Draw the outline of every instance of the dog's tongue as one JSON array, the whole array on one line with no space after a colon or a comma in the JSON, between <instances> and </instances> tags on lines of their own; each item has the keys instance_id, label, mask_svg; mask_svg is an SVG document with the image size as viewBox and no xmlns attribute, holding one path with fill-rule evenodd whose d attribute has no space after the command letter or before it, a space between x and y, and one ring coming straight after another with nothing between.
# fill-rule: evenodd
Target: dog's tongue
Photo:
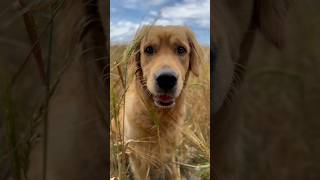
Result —
<instances>
[{"instance_id":1,"label":"dog's tongue","mask_svg":"<svg viewBox=\"0 0 320 180\"><path fill-rule=\"evenodd\" d=\"M163 102L169 102L173 100L173 97L166 95L161 95L157 97L159 98L158 99L162 101Z\"/></svg>"}]
</instances>

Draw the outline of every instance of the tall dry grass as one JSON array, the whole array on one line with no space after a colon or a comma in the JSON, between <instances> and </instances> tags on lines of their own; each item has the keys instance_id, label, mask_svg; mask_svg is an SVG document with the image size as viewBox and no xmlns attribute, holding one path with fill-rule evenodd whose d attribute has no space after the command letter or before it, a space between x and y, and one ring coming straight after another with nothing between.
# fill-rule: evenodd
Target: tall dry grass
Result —
<instances>
[{"instance_id":1,"label":"tall dry grass","mask_svg":"<svg viewBox=\"0 0 320 180\"><path fill-rule=\"evenodd\" d=\"M177 164L179 164L182 175L186 177L195 177L203 179L210 179L210 142L210 84L209 47L204 47L205 57L201 67L201 73L198 78L191 75L188 81L186 90L187 94L187 99L186 103L187 109L187 117L181 130L183 137L182 142L177 149ZM113 45L110 49L110 75L111 81L110 98L111 116L113 120L118 121L120 107L126 102L124 96L127 88L132 78L128 71L128 62L126 53L130 52L130 46L128 50L126 45ZM130 140L125 142L121 137L113 137L110 141L110 154L111 158L110 167L110 171L111 177L118 177L121 179L129 178L130 174L129 166L127 157L127 153L138 153L129 147ZM138 154L141 156L156 164L157 160L142 154Z\"/></svg>"}]
</instances>

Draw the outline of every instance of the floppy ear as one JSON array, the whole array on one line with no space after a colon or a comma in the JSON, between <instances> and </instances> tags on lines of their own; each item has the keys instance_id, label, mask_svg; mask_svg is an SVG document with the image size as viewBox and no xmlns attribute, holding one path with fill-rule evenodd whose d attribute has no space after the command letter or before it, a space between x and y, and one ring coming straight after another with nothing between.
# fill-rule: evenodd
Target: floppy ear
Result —
<instances>
[{"instance_id":1,"label":"floppy ear","mask_svg":"<svg viewBox=\"0 0 320 180\"><path fill-rule=\"evenodd\" d=\"M145 25L138 29L133 40L130 45L125 52L126 52L125 56L129 61L130 64L136 64L134 63L138 60L140 60L140 47L142 39L146 34L150 30L151 26Z\"/></svg>"},{"instance_id":2,"label":"floppy ear","mask_svg":"<svg viewBox=\"0 0 320 180\"><path fill-rule=\"evenodd\" d=\"M190 52L190 66L189 66L193 74L198 77L199 76L200 66L201 63L203 59L203 50L202 48L196 39L194 33L189 30L187 30L188 32L188 38L191 51Z\"/></svg>"},{"instance_id":3,"label":"floppy ear","mask_svg":"<svg viewBox=\"0 0 320 180\"><path fill-rule=\"evenodd\" d=\"M128 69L132 70L128 73L132 74L137 73L137 69L141 66L140 61L140 57L141 55L140 50L141 42L143 38L148 32L150 30L151 26L147 25L145 25L138 29L133 40L127 48L124 55L125 59L128 61L128 65L131 67Z\"/></svg>"},{"instance_id":4,"label":"floppy ear","mask_svg":"<svg viewBox=\"0 0 320 180\"><path fill-rule=\"evenodd\" d=\"M285 46L286 24L287 16L289 8L292 3L293 0L258 0L255 7L258 13L259 21L258 27L268 40L269 40L277 47L281 49Z\"/></svg>"}]
</instances>

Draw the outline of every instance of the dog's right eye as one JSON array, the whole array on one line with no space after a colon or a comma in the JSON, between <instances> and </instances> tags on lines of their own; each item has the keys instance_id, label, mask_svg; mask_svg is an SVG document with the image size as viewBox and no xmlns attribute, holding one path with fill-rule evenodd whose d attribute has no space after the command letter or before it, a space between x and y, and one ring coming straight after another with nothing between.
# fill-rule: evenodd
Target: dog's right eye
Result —
<instances>
[{"instance_id":1,"label":"dog's right eye","mask_svg":"<svg viewBox=\"0 0 320 180\"><path fill-rule=\"evenodd\" d=\"M186 49L183 47L182 46L178 46L176 50L178 55L182 56L186 53Z\"/></svg>"},{"instance_id":2,"label":"dog's right eye","mask_svg":"<svg viewBox=\"0 0 320 180\"><path fill-rule=\"evenodd\" d=\"M148 55L153 55L155 53L155 49L151 46L149 46L145 48L144 52Z\"/></svg>"}]
</instances>

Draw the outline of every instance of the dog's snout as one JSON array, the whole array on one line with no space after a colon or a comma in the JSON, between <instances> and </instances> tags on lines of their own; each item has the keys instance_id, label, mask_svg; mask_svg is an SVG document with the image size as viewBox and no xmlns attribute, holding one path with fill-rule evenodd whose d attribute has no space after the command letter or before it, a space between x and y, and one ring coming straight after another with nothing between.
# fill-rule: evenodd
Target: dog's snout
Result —
<instances>
[{"instance_id":1,"label":"dog's snout","mask_svg":"<svg viewBox=\"0 0 320 180\"><path fill-rule=\"evenodd\" d=\"M159 88L166 91L173 89L176 86L177 82L177 76L175 72L169 69L163 69L165 70L161 70L156 76L156 81Z\"/></svg>"}]
</instances>

